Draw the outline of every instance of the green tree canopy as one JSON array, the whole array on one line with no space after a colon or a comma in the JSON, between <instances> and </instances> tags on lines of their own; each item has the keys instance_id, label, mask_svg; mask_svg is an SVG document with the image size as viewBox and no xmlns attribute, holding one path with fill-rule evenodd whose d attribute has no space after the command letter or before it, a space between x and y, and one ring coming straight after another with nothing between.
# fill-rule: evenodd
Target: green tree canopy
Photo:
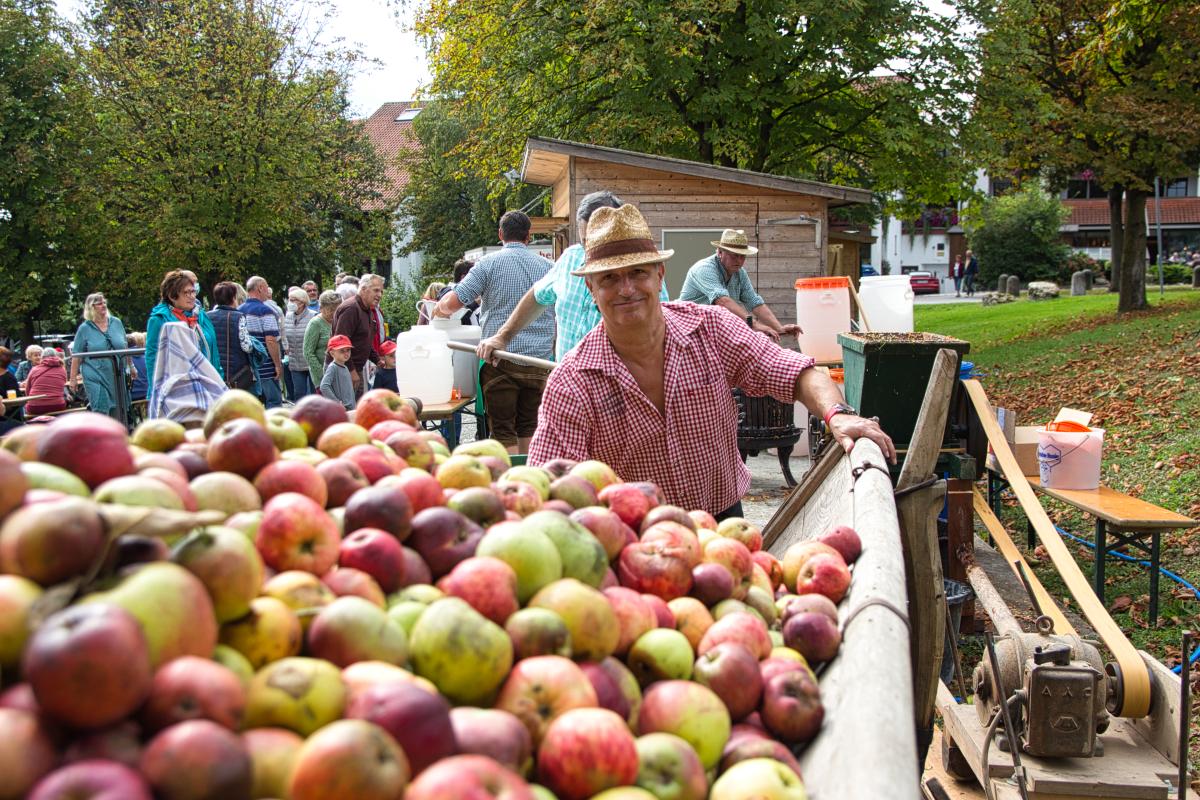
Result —
<instances>
[{"instance_id":1,"label":"green tree canopy","mask_svg":"<svg viewBox=\"0 0 1200 800\"><path fill-rule=\"evenodd\" d=\"M1049 195L1036 186L1028 186L1019 191L1010 192L998 197L987 198L972 206L964 222L969 243L979 261L980 281L984 284L992 283L1002 274L1015 275L1025 280L1056 280L1071 250L1061 240L1059 229L1069 213L1056 196Z\"/></svg>"}]
</instances>

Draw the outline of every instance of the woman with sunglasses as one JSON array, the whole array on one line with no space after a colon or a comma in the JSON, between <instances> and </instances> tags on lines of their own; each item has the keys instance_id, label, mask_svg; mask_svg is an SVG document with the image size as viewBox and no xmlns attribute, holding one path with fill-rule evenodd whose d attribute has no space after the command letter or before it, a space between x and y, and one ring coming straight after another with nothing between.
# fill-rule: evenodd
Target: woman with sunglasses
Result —
<instances>
[{"instance_id":1,"label":"woman with sunglasses","mask_svg":"<svg viewBox=\"0 0 1200 800\"><path fill-rule=\"evenodd\" d=\"M155 365L158 353L159 335L164 324L175 322L184 322L195 335L197 348L223 378L215 330L209 318L198 301L199 286L195 274L185 270L172 270L166 274L160 286L160 303L153 308L148 319L146 329L145 360L148 379L151 385L150 396L154 395L155 381Z\"/></svg>"}]
</instances>

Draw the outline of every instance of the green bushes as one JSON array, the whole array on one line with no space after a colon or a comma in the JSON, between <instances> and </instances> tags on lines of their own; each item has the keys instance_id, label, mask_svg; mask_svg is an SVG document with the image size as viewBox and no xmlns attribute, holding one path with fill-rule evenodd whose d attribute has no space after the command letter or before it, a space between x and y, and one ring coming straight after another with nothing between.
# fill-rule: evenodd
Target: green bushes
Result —
<instances>
[{"instance_id":1,"label":"green bushes","mask_svg":"<svg viewBox=\"0 0 1200 800\"><path fill-rule=\"evenodd\" d=\"M983 285L993 284L1000 274L1017 275L1024 282L1035 280L1059 281L1061 272L1067 267L1070 248L1061 241L1060 228L1068 213L1057 197L1047 195L1038 188L1034 187L984 200L970 208L965 223L969 245L979 260L980 280Z\"/></svg>"}]
</instances>

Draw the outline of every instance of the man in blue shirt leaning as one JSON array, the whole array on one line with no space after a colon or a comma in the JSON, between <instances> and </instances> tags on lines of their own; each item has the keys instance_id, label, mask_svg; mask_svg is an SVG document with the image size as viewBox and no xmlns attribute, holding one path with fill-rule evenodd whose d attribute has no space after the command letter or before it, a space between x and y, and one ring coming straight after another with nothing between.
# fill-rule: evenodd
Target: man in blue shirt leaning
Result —
<instances>
[{"instance_id":1,"label":"man in blue shirt leaning","mask_svg":"<svg viewBox=\"0 0 1200 800\"><path fill-rule=\"evenodd\" d=\"M782 325L754 288L744 268L746 257L758 253L758 248L750 246L744 230L725 229L719 241L710 242L716 249L714 255L696 262L687 273L679 299L703 305L719 305L750 323L752 328L777 341L781 335L794 335L802 331L799 325Z\"/></svg>"},{"instance_id":2,"label":"man in blue shirt leaning","mask_svg":"<svg viewBox=\"0 0 1200 800\"><path fill-rule=\"evenodd\" d=\"M496 350L505 350L514 337L543 313L547 307L553 306L558 328L555 345L555 360L558 361L601 321L600 312L583 278L572 274L584 265L585 255L584 243L588 221L594 212L601 207L620 208L622 203L611 191L599 191L588 194L580 200L576 215L576 224L579 243L565 249L549 272L523 296L512 314L496 333L481 341L476 351L482 360L492 363L496 361L492 353ZM664 283L660 296L664 302L669 299Z\"/></svg>"}]
</instances>

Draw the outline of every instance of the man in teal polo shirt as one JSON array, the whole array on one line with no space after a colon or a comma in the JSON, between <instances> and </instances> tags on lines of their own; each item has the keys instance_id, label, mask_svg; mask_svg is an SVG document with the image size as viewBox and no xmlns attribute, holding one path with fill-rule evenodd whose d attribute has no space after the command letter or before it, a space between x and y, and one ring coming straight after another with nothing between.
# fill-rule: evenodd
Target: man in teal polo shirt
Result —
<instances>
[{"instance_id":1,"label":"man in teal polo shirt","mask_svg":"<svg viewBox=\"0 0 1200 800\"><path fill-rule=\"evenodd\" d=\"M757 254L758 248L750 246L744 230L725 229L719 241L710 242L717 248L713 255L697 262L689 269L678 299L702 305L719 305L745 320L756 330L777 341L781 335L795 335L801 331L799 324L782 325L754 288L743 266L747 256Z\"/></svg>"},{"instance_id":2,"label":"man in teal polo shirt","mask_svg":"<svg viewBox=\"0 0 1200 800\"><path fill-rule=\"evenodd\" d=\"M554 305L557 327L554 358L557 362L600 322L601 316L594 299L583 278L572 274L585 263L585 250L581 243L569 247L562 253L549 272L524 295L509 318L496 334L482 341L477 348L477 354L482 360L494 363L495 357L491 354L496 350L505 350L514 337L543 313L548 306ZM587 195L580 201L576 215L577 230L580 242L584 241L588 220L596 210L603 207L618 208L623 204L610 191L598 191ZM664 284L659 298L666 302L669 298Z\"/></svg>"}]
</instances>

